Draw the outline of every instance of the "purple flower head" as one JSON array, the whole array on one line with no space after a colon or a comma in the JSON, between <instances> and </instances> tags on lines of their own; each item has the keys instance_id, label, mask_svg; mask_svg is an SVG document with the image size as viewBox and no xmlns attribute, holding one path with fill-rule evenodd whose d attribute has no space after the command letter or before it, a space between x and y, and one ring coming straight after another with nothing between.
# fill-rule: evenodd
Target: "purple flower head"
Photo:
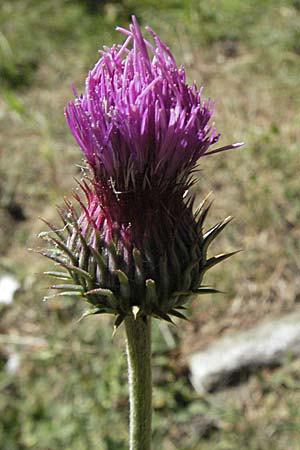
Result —
<instances>
[{"instance_id":1,"label":"purple flower head","mask_svg":"<svg viewBox=\"0 0 300 450\"><path fill-rule=\"evenodd\" d=\"M84 153L94 173L94 185L104 208L108 206L111 215L120 222L127 223L131 222L140 208L145 206L145 202L153 202L158 198L168 197L177 190L181 196L188 186L190 173L201 156L236 147L241 144L230 145L210 151L210 146L219 140L219 135L213 125L209 123L214 109L214 103L201 98L202 89L198 90L195 84L191 86L186 84L184 67L178 67L171 52L149 26L145 28L154 41L154 45L143 37L134 15L129 30L118 28L126 37L125 43L100 51L101 57L87 77L85 90L82 96L76 96L75 102L70 102L65 112L70 129Z\"/></svg>"},{"instance_id":2,"label":"purple flower head","mask_svg":"<svg viewBox=\"0 0 300 450\"><path fill-rule=\"evenodd\" d=\"M76 196L80 206L80 215L69 201L66 211L62 213L63 231L49 225L58 237L53 238L54 252L44 253L67 270L67 274L54 272L54 276L69 280L72 284L54 285L53 289L68 290L59 295L77 295L83 297L95 306L95 313L111 313L117 315L116 326L127 316L138 310L142 316L151 315L168 321L171 316L182 317L181 310L190 295L206 293L213 290L199 287L204 274L209 268L227 258L230 254L207 258L207 248L228 222L228 218L204 233L203 226L209 207L204 203L197 212L193 212L193 196L186 194L193 181L193 173L199 157L237 147L239 143L215 149L210 148L220 139L211 121L215 103L203 100L195 84L190 86L186 83L184 67L178 67L169 49L148 26L151 43L143 37L134 16L129 30L118 28L127 37L122 45L103 49L100 59L88 74L84 93L76 98L65 110L66 119L73 134L84 153L92 172L92 182L82 182L85 199Z\"/></svg>"}]
</instances>

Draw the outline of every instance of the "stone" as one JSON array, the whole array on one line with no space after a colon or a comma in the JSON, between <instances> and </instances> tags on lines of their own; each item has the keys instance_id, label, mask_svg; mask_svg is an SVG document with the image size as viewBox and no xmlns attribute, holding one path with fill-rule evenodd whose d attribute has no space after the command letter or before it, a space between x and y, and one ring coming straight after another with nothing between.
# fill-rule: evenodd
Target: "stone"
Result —
<instances>
[{"instance_id":1,"label":"stone","mask_svg":"<svg viewBox=\"0 0 300 450\"><path fill-rule=\"evenodd\" d=\"M16 291L20 288L20 284L18 280L12 275L8 274L7 274L0 276L0 304L2 304L9 305L13 300L14 295Z\"/></svg>"},{"instance_id":2,"label":"stone","mask_svg":"<svg viewBox=\"0 0 300 450\"><path fill-rule=\"evenodd\" d=\"M191 381L196 391L201 394L219 389L233 383L233 381L239 379L239 375L249 373L257 368L276 365L280 363L285 355L298 353L300 349L300 310L275 319L271 319L264 321L250 329L222 337L201 351L195 352L189 356L188 361L191 377Z\"/></svg>"},{"instance_id":3,"label":"stone","mask_svg":"<svg viewBox=\"0 0 300 450\"><path fill-rule=\"evenodd\" d=\"M5 369L8 373L13 374L17 373L20 367L21 360L20 358L20 354L14 351L11 351L9 354L8 359L5 366Z\"/></svg>"}]
</instances>

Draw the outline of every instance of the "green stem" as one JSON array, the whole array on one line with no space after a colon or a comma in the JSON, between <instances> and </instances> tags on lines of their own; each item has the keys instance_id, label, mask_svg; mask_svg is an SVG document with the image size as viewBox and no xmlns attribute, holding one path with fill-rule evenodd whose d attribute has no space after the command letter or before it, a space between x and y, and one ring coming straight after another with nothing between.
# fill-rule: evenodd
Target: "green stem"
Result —
<instances>
[{"instance_id":1,"label":"green stem","mask_svg":"<svg viewBox=\"0 0 300 450\"><path fill-rule=\"evenodd\" d=\"M125 319L125 323L127 342L127 351L129 378L130 419L130 450L150 450L151 446L151 428L152 406L152 392L151 369L151 322L150 317L136 319L132 316Z\"/></svg>"}]
</instances>

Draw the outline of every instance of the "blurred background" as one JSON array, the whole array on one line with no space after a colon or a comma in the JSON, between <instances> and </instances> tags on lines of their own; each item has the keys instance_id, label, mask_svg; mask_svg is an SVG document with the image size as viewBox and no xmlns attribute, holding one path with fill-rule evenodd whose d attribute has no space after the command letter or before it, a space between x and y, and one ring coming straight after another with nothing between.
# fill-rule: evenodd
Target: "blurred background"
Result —
<instances>
[{"instance_id":1,"label":"blurred background","mask_svg":"<svg viewBox=\"0 0 300 450\"><path fill-rule=\"evenodd\" d=\"M114 30L116 25L127 26L134 12L142 27L148 23L172 49L178 62L184 64L189 81L204 86L204 96L217 99L215 119L223 144L246 141L243 148L201 160L198 185L194 188L200 202L211 190L215 199L207 224L212 225L230 214L235 218L214 246L214 253L239 249L245 250L212 270L204 282L226 293L191 300L189 321L170 328L154 326L154 417L153 448L168 450L300 450L300 357L287 353L280 362L237 374L230 382L200 394L193 387L188 363L191 352L205 348L223 337L256 327L263 320L278 320L287 314L297 314L300 297L300 192L299 113L300 91L300 0L213 0L164 0L160 2L128 0L1 0L0 9L0 385L0 450L38 449L107 450L127 450L127 427L128 411L126 361L122 329L112 338L111 318L89 318L77 324L85 305L72 299L53 299L43 303L49 281L42 274L52 263L27 249L42 246L38 234L46 228L39 216L58 224L56 205L62 205L64 196L70 197L75 186L74 177L80 176L81 153L65 124L63 108L72 96L71 83L81 92L87 71L98 59L97 50L103 46L122 42L123 36Z\"/></svg>"}]
</instances>

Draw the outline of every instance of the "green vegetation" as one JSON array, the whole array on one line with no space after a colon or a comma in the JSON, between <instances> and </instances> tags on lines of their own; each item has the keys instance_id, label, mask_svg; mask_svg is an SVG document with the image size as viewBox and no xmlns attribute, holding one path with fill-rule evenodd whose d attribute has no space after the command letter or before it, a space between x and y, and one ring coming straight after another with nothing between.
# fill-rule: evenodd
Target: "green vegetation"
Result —
<instances>
[{"instance_id":1,"label":"green vegetation","mask_svg":"<svg viewBox=\"0 0 300 450\"><path fill-rule=\"evenodd\" d=\"M300 450L299 428L300 418L300 359L288 360L279 368L260 371L250 376L246 384L201 398L192 390L184 363L186 340L206 342L224 331L248 326L264 316L295 309L300 298L299 266L300 232L299 132L300 4L299 0L214 0L207 2L192 0L163 0L161 10L149 0L99 1L85 0L1 0L0 13L0 274L12 272L22 284L12 305L0 305L0 450L70 450L122 450L127 448L127 384L122 330L111 340L112 324L110 319L89 318L77 324L83 306L74 300L55 299L42 303L49 280L39 274L49 268L49 263L26 249L39 247L38 233L45 229L38 215L56 223L55 204L62 204L63 195L71 196L75 177L80 178L81 154L65 124L62 109L72 95L70 85L73 80L80 92L87 71L97 59L97 48L123 39L114 29L114 25L128 25L130 12L135 12L141 24L150 24L168 44L185 66L190 79L205 87L204 94L217 99L216 122L224 143L245 140L246 146L240 150L200 161L199 184L195 188L200 199L213 189L215 200L209 220L211 224L231 213L236 218L217 245L219 250L232 250L243 247L245 251L212 271L205 281L227 293L191 302L191 323L173 329L178 349L168 350L157 323L155 329L154 448L169 450ZM15 373L7 371L7 360L14 351L20 356L20 368Z\"/></svg>"}]
</instances>

